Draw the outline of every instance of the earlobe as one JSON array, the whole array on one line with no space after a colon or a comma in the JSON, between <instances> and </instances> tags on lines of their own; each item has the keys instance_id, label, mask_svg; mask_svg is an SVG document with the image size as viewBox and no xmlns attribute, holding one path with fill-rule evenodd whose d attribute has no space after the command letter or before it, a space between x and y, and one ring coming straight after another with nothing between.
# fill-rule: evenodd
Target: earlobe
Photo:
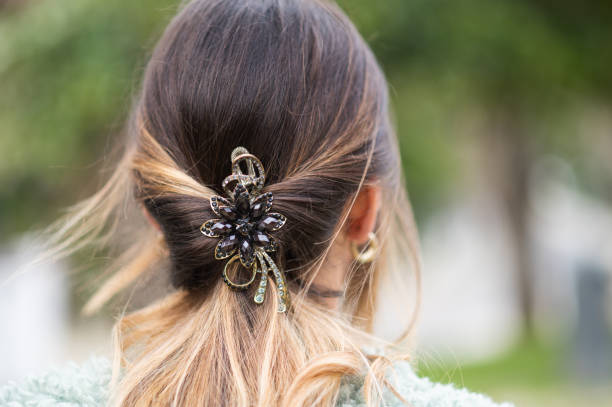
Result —
<instances>
[{"instance_id":1,"label":"earlobe","mask_svg":"<svg viewBox=\"0 0 612 407\"><path fill-rule=\"evenodd\" d=\"M367 242L369 238L369 234L374 231L381 200L381 190L380 186L370 185L364 187L359 191L348 217L347 234L347 238L351 241L357 244L363 244Z\"/></svg>"}]
</instances>

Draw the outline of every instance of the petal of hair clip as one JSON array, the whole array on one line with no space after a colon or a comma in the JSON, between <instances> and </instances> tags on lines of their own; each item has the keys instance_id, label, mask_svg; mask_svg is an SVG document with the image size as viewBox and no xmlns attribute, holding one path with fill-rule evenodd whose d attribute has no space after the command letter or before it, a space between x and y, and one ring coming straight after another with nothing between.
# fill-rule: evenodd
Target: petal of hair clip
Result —
<instances>
[{"instance_id":1,"label":"petal of hair clip","mask_svg":"<svg viewBox=\"0 0 612 407\"><path fill-rule=\"evenodd\" d=\"M266 245L262 247L263 250L267 252L275 252L278 248L278 244L275 238L271 236L266 234L268 237L269 241Z\"/></svg>"},{"instance_id":2,"label":"petal of hair clip","mask_svg":"<svg viewBox=\"0 0 612 407\"><path fill-rule=\"evenodd\" d=\"M238 246L239 240L237 234L232 234L219 241L215 248L215 258L218 260L224 259L229 257L235 253Z\"/></svg>"},{"instance_id":3,"label":"petal of hair clip","mask_svg":"<svg viewBox=\"0 0 612 407\"><path fill-rule=\"evenodd\" d=\"M210 197L210 205L212 210L216 215L221 216L223 215L219 212L220 205L227 206L231 206L231 203L226 199L220 196L214 195Z\"/></svg>"},{"instance_id":4,"label":"petal of hair clip","mask_svg":"<svg viewBox=\"0 0 612 407\"><path fill-rule=\"evenodd\" d=\"M251 239L241 239L239 247L240 261L245 268L250 268L254 262L255 256L255 251Z\"/></svg>"},{"instance_id":5,"label":"petal of hair clip","mask_svg":"<svg viewBox=\"0 0 612 407\"><path fill-rule=\"evenodd\" d=\"M253 232L253 234L252 238L255 246L262 247L268 246L271 242L271 237L266 233L262 231L257 230Z\"/></svg>"},{"instance_id":6,"label":"petal of hair clip","mask_svg":"<svg viewBox=\"0 0 612 407\"><path fill-rule=\"evenodd\" d=\"M243 184L238 184L235 189L234 194L234 205L235 209L238 213L239 216L244 217L249 215L250 211L250 203L249 194L247 189Z\"/></svg>"},{"instance_id":7,"label":"petal of hair clip","mask_svg":"<svg viewBox=\"0 0 612 407\"><path fill-rule=\"evenodd\" d=\"M229 221L233 221L237 219L238 218L238 214L232 206L220 206L218 210L221 216L227 220Z\"/></svg>"},{"instance_id":8,"label":"petal of hair clip","mask_svg":"<svg viewBox=\"0 0 612 407\"><path fill-rule=\"evenodd\" d=\"M201 226L200 230L205 236L212 237L219 237L228 235L233 229L233 225L222 219L210 219Z\"/></svg>"},{"instance_id":9,"label":"petal of hair clip","mask_svg":"<svg viewBox=\"0 0 612 407\"><path fill-rule=\"evenodd\" d=\"M251 200L251 216L253 219L257 219L269 211L272 205L273 199L273 195L271 192L267 192L256 197Z\"/></svg>"},{"instance_id":10,"label":"petal of hair clip","mask_svg":"<svg viewBox=\"0 0 612 407\"><path fill-rule=\"evenodd\" d=\"M274 231L278 230L283 227L286 222L286 217L279 213L272 212L266 214L257 224L257 229L269 232L270 231Z\"/></svg>"}]
</instances>

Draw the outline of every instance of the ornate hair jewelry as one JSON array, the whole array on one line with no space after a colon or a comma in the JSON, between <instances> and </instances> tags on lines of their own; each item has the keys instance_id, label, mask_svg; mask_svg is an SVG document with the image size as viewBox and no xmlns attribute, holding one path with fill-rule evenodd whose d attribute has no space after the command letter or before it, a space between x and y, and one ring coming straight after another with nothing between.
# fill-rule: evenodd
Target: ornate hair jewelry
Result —
<instances>
[{"instance_id":1,"label":"ornate hair jewelry","mask_svg":"<svg viewBox=\"0 0 612 407\"><path fill-rule=\"evenodd\" d=\"M212 196L209 201L213 212L220 217L206 221L200 228L201 232L208 237L221 239L216 246L214 254L216 259L221 260L229 258L223 270L223 279L230 288L238 290L245 290L256 280L257 272L261 274L254 300L258 305L264 302L269 272L273 274L278 289L279 301L278 312L286 312L289 306L289 297L284 275L269 254L276 251L277 243L270 233L280 229L286 223L286 217L282 214L270 211L273 201L272 192L261 193L266 179L262 162L243 147L237 147L231 152L232 172L221 184L226 196ZM245 283L237 283L231 280L228 274L228 267L238 260L243 267L251 272L251 278Z\"/></svg>"}]
</instances>

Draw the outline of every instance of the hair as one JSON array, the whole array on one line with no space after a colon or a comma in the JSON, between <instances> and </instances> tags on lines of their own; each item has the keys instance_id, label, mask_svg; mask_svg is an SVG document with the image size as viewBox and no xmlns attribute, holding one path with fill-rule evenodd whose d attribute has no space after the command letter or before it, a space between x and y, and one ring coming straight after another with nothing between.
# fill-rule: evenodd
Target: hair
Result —
<instances>
[{"instance_id":1,"label":"hair","mask_svg":"<svg viewBox=\"0 0 612 407\"><path fill-rule=\"evenodd\" d=\"M381 400L381 384L391 388L385 377L391 357L363 352L367 346L383 344L370 334L376 305L377 286L391 259L399 251L418 276L418 248L416 231L401 174L397 142L390 120L386 80L368 46L336 4L321 0L195 0L184 5L165 30L148 63L141 88L126 128L122 158L108 181L94 196L74 206L56 226L51 237L53 255L63 256L94 245L122 247L122 252L109 267L114 272L85 307L91 312L160 265L165 265L173 290L161 299L120 318L113 329L116 349L112 403L118 406L210 406L334 405L343 377L365 376L364 396L369 406ZM221 276L224 263L213 258L216 240L203 237L199 229L203 222L214 217L208 198L221 192L220 183L231 171L229 156L236 146L244 146L264 163L268 177L264 190L274 193L273 209L287 216L286 226L275 234L279 244L275 260L285 270L293 307L288 314L277 313L276 285L262 305L253 303L251 290L238 292L227 289ZM352 265L348 273L342 311L330 313L310 287L318 273L324 273L328 255L361 188L376 184L384 193L375 229L381 249L376 262ZM154 220L159 231L136 209L142 205Z\"/></svg>"}]
</instances>

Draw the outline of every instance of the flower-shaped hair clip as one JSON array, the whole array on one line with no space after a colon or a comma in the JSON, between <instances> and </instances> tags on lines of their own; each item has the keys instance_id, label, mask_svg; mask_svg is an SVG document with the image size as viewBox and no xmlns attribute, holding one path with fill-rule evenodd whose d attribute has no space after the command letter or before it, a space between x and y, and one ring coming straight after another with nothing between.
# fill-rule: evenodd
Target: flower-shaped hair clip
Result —
<instances>
[{"instance_id":1,"label":"flower-shaped hair clip","mask_svg":"<svg viewBox=\"0 0 612 407\"><path fill-rule=\"evenodd\" d=\"M239 290L246 290L256 278L258 272L262 275L254 299L259 305L264 301L269 271L273 274L277 285L279 296L279 312L285 312L289 306L289 297L283 272L279 269L269 254L276 251L277 244L271 233L284 226L286 219L282 214L270 211L273 201L272 192L261 193L265 180L265 170L259 159L251 154L243 147L237 147L231 152L232 174L225 178L221 185L227 197L213 196L209 200L213 212L220 217L206 221L200 228L201 232L208 237L221 239L216 246L214 256L219 260L230 258L225 265L222 278L229 287ZM251 270L251 278L246 283L237 283L231 280L228 274L228 266L238 260L244 268Z\"/></svg>"}]
</instances>

